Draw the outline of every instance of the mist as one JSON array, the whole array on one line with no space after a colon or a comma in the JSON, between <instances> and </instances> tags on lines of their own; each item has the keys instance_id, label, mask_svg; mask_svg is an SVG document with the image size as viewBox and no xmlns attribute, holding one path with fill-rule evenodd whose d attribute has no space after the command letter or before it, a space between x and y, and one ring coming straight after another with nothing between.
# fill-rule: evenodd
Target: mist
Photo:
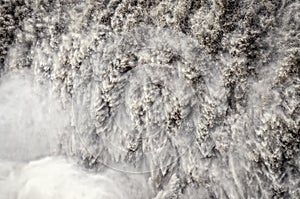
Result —
<instances>
[{"instance_id":1,"label":"mist","mask_svg":"<svg viewBox=\"0 0 300 199\"><path fill-rule=\"evenodd\" d=\"M145 179L141 176L134 176L128 177L123 173L115 171L109 171L98 173L86 170L79 166L76 160L59 155L61 136L69 122L68 115L59 104L56 97L52 95L50 90L49 85L37 83L30 71L24 70L1 77L0 86L0 197L2 199L88 199L105 198L110 199L125 198L141 198L142 190L146 191Z\"/></svg>"},{"instance_id":2,"label":"mist","mask_svg":"<svg viewBox=\"0 0 300 199\"><path fill-rule=\"evenodd\" d=\"M58 152L59 141L59 135L63 132L63 128L67 125L67 115L63 112L58 103L51 94L51 92L47 92L50 87L36 83L32 74L30 71L23 71L14 73L1 77L0 84L0 138L0 158L5 160L18 161L27 161L31 160Z\"/></svg>"}]
</instances>

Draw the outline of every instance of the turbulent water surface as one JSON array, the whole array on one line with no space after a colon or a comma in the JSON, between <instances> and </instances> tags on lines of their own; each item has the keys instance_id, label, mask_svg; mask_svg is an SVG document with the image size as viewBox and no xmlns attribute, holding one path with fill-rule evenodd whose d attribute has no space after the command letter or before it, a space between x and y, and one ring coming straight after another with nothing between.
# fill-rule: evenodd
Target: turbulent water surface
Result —
<instances>
[{"instance_id":1,"label":"turbulent water surface","mask_svg":"<svg viewBox=\"0 0 300 199\"><path fill-rule=\"evenodd\" d=\"M300 55L300 4L299 0L118 0L0 0L0 199L46 199L153 198L157 199L180 198L223 198L227 199L258 198L300 198Z\"/></svg>"}]
</instances>

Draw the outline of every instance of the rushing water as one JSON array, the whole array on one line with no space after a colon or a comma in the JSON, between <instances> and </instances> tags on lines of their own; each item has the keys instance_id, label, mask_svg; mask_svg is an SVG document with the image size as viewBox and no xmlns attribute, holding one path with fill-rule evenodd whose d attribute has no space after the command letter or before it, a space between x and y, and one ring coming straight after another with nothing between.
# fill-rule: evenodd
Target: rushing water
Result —
<instances>
[{"instance_id":1,"label":"rushing water","mask_svg":"<svg viewBox=\"0 0 300 199\"><path fill-rule=\"evenodd\" d=\"M233 198L300 198L300 158L299 153L300 134L300 76L299 55L300 3L296 0L261 1L255 0L236 1L230 0L158 0L111 0L25 1L4 1L0 3L0 169L0 198L6 199L143 198Z\"/></svg>"}]
</instances>

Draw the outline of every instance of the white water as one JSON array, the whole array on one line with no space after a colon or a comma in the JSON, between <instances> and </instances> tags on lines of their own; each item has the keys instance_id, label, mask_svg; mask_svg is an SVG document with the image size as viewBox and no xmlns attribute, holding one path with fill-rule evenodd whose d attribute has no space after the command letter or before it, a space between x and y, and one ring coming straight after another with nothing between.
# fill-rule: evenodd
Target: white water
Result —
<instances>
[{"instance_id":1,"label":"white water","mask_svg":"<svg viewBox=\"0 0 300 199\"><path fill-rule=\"evenodd\" d=\"M88 172L79 167L74 161L68 160L64 157L48 157L40 160L32 161L28 163L1 161L0 166L0 198L3 199L97 199L101 198L106 199L113 199L122 198L126 199L135 198L142 198L141 192L146 193L147 188L145 184L145 180L139 176L131 176L129 177L121 173L111 171L103 173L94 173Z\"/></svg>"},{"instance_id":2,"label":"white water","mask_svg":"<svg viewBox=\"0 0 300 199\"><path fill-rule=\"evenodd\" d=\"M59 150L59 139L61 133L66 126L68 121L66 113L62 111L55 99L47 93L47 86L34 83L32 75L27 71L2 77L0 87L0 94L1 98L0 105L0 191L0 199L96 199L103 198L108 199L125 198L142 198L141 193L147 193L147 188L145 179L141 176L132 175L127 177L124 173L109 170L105 172L95 173L82 169L76 162L76 161L66 157L56 155Z\"/></svg>"},{"instance_id":3,"label":"white water","mask_svg":"<svg viewBox=\"0 0 300 199\"><path fill-rule=\"evenodd\" d=\"M299 54L299 3L295 1L243 1L232 11L233 1L214 0L210 1L158 1L148 10L131 0L89 1L76 0L60 1L29 1L26 5L32 9L20 23L14 34L14 42L7 50L4 69L8 74L0 78L0 121L1 197L8 199L56 198L60 199L79 198L210 198L300 198L299 178L300 174L299 147L299 79L297 61ZM189 26L185 35L181 30L181 25ZM22 73L22 67L30 67L29 71ZM199 9L193 8L199 2ZM107 16L113 19L107 23Z\"/></svg>"}]
</instances>

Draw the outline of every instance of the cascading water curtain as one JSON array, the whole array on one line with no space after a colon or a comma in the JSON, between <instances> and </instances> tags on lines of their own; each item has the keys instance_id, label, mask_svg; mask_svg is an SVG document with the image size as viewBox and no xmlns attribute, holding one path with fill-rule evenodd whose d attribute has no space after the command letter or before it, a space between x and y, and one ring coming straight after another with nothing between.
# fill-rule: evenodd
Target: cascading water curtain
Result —
<instances>
[{"instance_id":1,"label":"cascading water curtain","mask_svg":"<svg viewBox=\"0 0 300 199\"><path fill-rule=\"evenodd\" d=\"M0 199L99 199L140 198L168 199L172 198L201 199L258 199L265 198L300 199L300 9L300 0L75 0L0 0Z\"/></svg>"}]
</instances>

